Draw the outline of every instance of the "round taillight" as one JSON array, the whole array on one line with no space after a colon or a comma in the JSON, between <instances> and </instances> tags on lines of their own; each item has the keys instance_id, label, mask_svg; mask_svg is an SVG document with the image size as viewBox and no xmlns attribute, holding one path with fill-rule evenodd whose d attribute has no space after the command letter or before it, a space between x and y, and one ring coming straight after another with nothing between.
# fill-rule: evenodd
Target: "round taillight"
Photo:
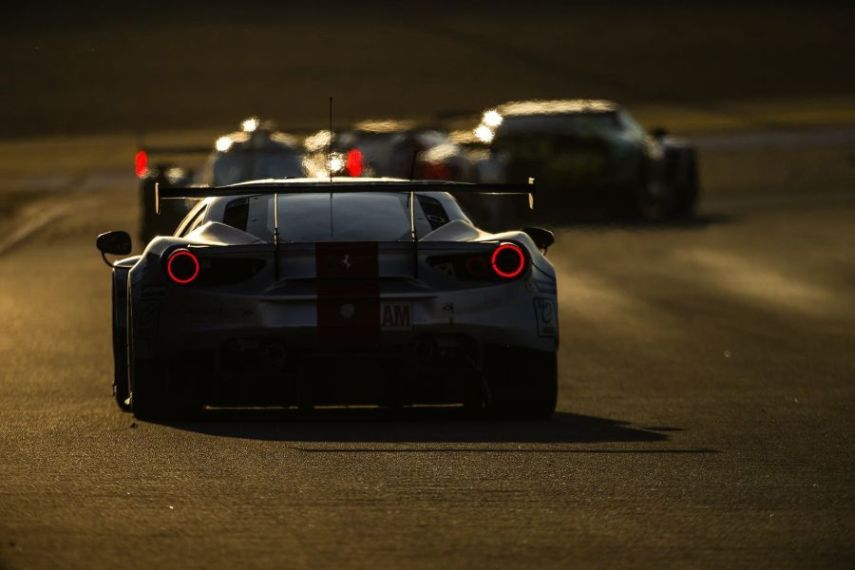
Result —
<instances>
[{"instance_id":1,"label":"round taillight","mask_svg":"<svg viewBox=\"0 0 855 570\"><path fill-rule=\"evenodd\" d=\"M184 285L191 283L199 276L200 266L197 256L190 251L185 249L179 249L170 254L168 258L166 267L169 278L177 284Z\"/></svg>"},{"instance_id":2,"label":"round taillight","mask_svg":"<svg viewBox=\"0 0 855 570\"><path fill-rule=\"evenodd\" d=\"M518 245L511 243L502 243L494 251L491 258L491 264L494 271L498 276L507 279L512 279L518 277L525 270L525 256L522 250Z\"/></svg>"}]
</instances>

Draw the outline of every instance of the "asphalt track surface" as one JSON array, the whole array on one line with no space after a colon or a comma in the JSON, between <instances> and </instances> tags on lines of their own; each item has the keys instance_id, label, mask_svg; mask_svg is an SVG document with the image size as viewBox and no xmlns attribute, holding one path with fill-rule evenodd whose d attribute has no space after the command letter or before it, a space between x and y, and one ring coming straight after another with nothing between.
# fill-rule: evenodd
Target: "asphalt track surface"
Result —
<instances>
[{"instance_id":1,"label":"asphalt track surface","mask_svg":"<svg viewBox=\"0 0 855 570\"><path fill-rule=\"evenodd\" d=\"M570 227L561 230L550 256L560 272L561 333L559 410L552 422L502 422L465 419L452 410L420 410L398 416L372 410L327 411L306 419L283 413L218 415L206 422L163 424L138 422L117 410L110 399L109 275L94 249L94 235L108 228L133 228L136 202L126 186L57 195L51 205L61 208L44 228L6 248L0 263L0 568L362 567L722 567L851 567L855 558L855 392L855 199L849 186L807 193L778 188L759 195L736 189L724 196L708 195L697 221L680 226Z\"/></svg>"}]
</instances>

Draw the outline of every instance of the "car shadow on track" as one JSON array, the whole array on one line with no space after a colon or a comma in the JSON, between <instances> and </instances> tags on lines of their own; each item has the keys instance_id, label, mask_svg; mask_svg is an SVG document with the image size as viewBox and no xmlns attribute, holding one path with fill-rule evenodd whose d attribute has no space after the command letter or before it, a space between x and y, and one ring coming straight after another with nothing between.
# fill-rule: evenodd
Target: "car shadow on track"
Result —
<instances>
[{"instance_id":1,"label":"car shadow on track","mask_svg":"<svg viewBox=\"0 0 855 570\"><path fill-rule=\"evenodd\" d=\"M671 438L664 432L681 431L677 428L661 426L643 428L635 427L624 421L560 412L548 421L514 421L468 417L461 408L415 408L396 411L381 409L320 409L306 414L291 410L217 410L207 412L206 422L171 422L162 424L172 428L217 436L272 441L327 443L405 443L409 444L440 443L538 443L542 444L573 443L579 444L600 443L638 443L667 442ZM668 453L691 452L709 452L713 450L666 449L657 450L585 449L584 452L639 452L652 451ZM482 451L503 451L498 448L489 448ZM321 451L330 449L304 449L304 451Z\"/></svg>"}]
</instances>

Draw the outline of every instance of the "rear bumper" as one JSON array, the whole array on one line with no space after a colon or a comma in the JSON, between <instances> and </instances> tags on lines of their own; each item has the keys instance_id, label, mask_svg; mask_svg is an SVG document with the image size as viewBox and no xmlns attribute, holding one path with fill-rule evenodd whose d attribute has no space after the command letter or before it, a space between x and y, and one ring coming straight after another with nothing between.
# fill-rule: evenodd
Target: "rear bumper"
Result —
<instances>
[{"instance_id":1,"label":"rear bumper","mask_svg":"<svg viewBox=\"0 0 855 570\"><path fill-rule=\"evenodd\" d=\"M162 373L169 378L170 391L215 405L281 405L285 406L316 405L436 404L465 401L467 391L477 390L481 381L479 348L466 339L436 343L436 339L425 339L406 345L382 348L338 350L291 348L274 337L233 340L216 349L178 353L161 362Z\"/></svg>"},{"instance_id":2,"label":"rear bumper","mask_svg":"<svg viewBox=\"0 0 855 570\"><path fill-rule=\"evenodd\" d=\"M375 334L365 334L365 328L344 326L330 336L319 327L316 298L308 297L252 297L173 289L159 298L145 300L133 318L135 353L177 395L200 398L215 405L298 405L309 400L313 405L447 403L466 401L467 394L480 393L485 363L504 355L509 349L551 354L558 348L557 323L543 327L543 305L551 303L553 319L557 313L554 294L538 294L521 281L504 286L407 297L382 296L378 307L388 303L409 308L409 323L382 324Z\"/></svg>"},{"instance_id":3,"label":"rear bumper","mask_svg":"<svg viewBox=\"0 0 855 570\"><path fill-rule=\"evenodd\" d=\"M332 303L333 312L342 317L331 322L322 320L316 295L291 296L247 295L173 289L162 297L148 302L157 306L143 312L156 316L157 322L149 329L156 332L151 340L152 352L164 356L179 351L217 348L235 339L273 337L291 349L315 350L386 349L411 345L426 337L466 337L478 344L508 345L539 350L556 350L558 341L557 308L554 292L538 293L532 285L521 280L507 285L413 295L381 295L379 299L362 299L351 296ZM544 326L544 305L551 307L551 326ZM359 312L371 312L367 320Z\"/></svg>"}]
</instances>

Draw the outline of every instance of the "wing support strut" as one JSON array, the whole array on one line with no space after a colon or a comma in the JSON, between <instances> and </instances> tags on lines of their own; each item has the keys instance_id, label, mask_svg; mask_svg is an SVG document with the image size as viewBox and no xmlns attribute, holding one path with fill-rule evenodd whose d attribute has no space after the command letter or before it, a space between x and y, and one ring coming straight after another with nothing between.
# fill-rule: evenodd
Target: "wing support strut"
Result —
<instances>
[{"instance_id":1,"label":"wing support strut","mask_svg":"<svg viewBox=\"0 0 855 570\"><path fill-rule=\"evenodd\" d=\"M410 229L412 243L413 273L414 279L418 279L418 239L415 221L415 201L416 197L415 192L411 191L409 194L409 207Z\"/></svg>"}]
</instances>

